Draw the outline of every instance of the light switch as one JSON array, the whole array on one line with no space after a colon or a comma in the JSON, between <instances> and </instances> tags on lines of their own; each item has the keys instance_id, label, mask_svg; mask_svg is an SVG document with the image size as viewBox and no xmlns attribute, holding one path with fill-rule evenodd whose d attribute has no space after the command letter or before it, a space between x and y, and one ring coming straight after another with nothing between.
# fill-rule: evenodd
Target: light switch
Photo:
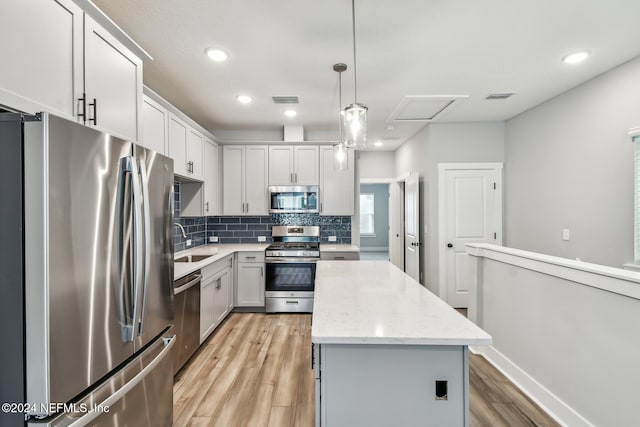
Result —
<instances>
[{"instance_id":1,"label":"light switch","mask_svg":"<svg viewBox=\"0 0 640 427\"><path fill-rule=\"evenodd\" d=\"M192 241L191 239L187 239L186 242L186 246L191 246L192 242Z\"/></svg>"},{"instance_id":2,"label":"light switch","mask_svg":"<svg viewBox=\"0 0 640 427\"><path fill-rule=\"evenodd\" d=\"M565 241L569 241L570 239L570 230L568 229L563 229L562 232L562 239Z\"/></svg>"}]
</instances>

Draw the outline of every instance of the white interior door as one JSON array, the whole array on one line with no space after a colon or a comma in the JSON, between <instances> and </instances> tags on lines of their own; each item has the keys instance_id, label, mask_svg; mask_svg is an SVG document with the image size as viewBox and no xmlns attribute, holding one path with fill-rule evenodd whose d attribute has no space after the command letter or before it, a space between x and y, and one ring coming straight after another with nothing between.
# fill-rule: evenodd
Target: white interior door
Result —
<instances>
[{"instance_id":1,"label":"white interior door","mask_svg":"<svg viewBox=\"0 0 640 427\"><path fill-rule=\"evenodd\" d=\"M395 181L389 185L390 194L389 209L389 221L390 225L389 240L389 249L390 261L399 269L404 270L404 205L403 201L404 197L403 186L404 188L404 182Z\"/></svg>"},{"instance_id":2,"label":"white interior door","mask_svg":"<svg viewBox=\"0 0 640 427\"><path fill-rule=\"evenodd\" d=\"M405 262L405 273L420 283L420 246L423 244L420 242L419 211L420 202L419 199L419 173L412 173L405 181L404 202L405 236L404 234Z\"/></svg>"},{"instance_id":3,"label":"white interior door","mask_svg":"<svg viewBox=\"0 0 640 427\"><path fill-rule=\"evenodd\" d=\"M489 163L491 164L439 164L440 234L440 246L439 250L441 295L446 295L447 302L454 307L468 307L469 285L468 287L466 243L485 243L502 244L502 200L501 196L502 180L502 164ZM443 293L443 282L445 288Z\"/></svg>"}]
</instances>

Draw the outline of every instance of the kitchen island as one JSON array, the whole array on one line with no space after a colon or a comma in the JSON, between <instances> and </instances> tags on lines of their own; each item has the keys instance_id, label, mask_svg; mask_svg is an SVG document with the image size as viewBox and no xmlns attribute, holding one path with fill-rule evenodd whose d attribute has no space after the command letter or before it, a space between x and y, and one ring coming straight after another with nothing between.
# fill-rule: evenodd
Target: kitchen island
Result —
<instances>
[{"instance_id":1,"label":"kitchen island","mask_svg":"<svg viewBox=\"0 0 640 427\"><path fill-rule=\"evenodd\" d=\"M331 427L360 425L373 426L468 426L468 345L489 345L492 339L489 335L392 264L385 261L320 261L317 265L312 327L313 359L316 382L316 427L324 426Z\"/></svg>"}]
</instances>

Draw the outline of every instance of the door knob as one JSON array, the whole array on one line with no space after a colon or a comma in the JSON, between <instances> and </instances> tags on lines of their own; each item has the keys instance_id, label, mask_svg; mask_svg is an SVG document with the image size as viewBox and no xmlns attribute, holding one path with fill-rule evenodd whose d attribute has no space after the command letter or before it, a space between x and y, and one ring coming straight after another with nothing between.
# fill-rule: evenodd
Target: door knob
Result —
<instances>
[{"instance_id":1,"label":"door knob","mask_svg":"<svg viewBox=\"0 0 640 427\"><path fill-rule=\"evenodd\" d=\"M451 243L447 243L447 247L450 248L454 247L453 246L453 244Z\"/></svg>"}]
</instances>

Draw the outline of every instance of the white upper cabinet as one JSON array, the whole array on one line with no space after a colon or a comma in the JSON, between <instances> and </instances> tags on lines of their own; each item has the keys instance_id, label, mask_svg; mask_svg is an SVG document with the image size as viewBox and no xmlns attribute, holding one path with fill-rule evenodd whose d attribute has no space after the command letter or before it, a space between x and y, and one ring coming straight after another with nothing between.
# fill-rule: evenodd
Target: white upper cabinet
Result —
<instances>
[{"instance_id":1,"label":"white upper cabinet","mask_svg":"<svg viewBox=\"0 0 640 427\"><path fill-rule=\"evenodd\" d=\"M0 2L0 56L5 65L0 68L0 104L29 113L45 111L92 126L129 140L138 141L140 136L138 126L140 112L142 108L142 60L99 25L70 0L21 0Z\"/></svg>"},{"instance_id":2,"label":"white upper cabinet","mask_svg":"<svg viewBox=\"0 0 640 427\"><path fill-rule=\"evenodd\" d=\"M267 146L261 145L252 146L230 145L224 145L223 150L223 215L268 215L267 193L268 181L268 166L269 150Z\"/></svg>"},{"instance_id":3,"label":"white upper cabinet","mask_svg":"<svg viewBox=\"0 0 640 427\"><path fill-rule=\"evenodd\" d=\"M204 176L203 158L204 152L204 136L199 132L191 128L187 135L187 153L188 165L190 165L191 178L202 180Z\"/></svg>"},{"instance_id":4,"label":"white upper cabinet","mask_svg":"<svg viewBox=\"0 0 640 427\"><path fill-rule=\"evenodd\" d=\"M355 193L354 170L354 158L355 152L352 150L347 150L347 169L342 171L338 170L335 166L335 156L333 147L329 146L320 147L320 215L332 215L349 216L354 214Z\"/></svg>"},{"instance_id":5,"label":"white upper cabinet","mask_svg":"<svg viewBox=\"0 0 640 427\"><path fill-rule=\"evenodd\" d=\"M82 102L85 116L85 123L99 128L133 141L138 141L138 114L142 107L142 61L127 49L110 34L85 14L84 50L85 54L85 98Z\"/></svg>"},{"instance_id":6,"label":"white upper cabinet","mask_svg":"<svg viewBox=\"0 0 640 427\"><path fill-rule=\"evenodd\" d=\"M147 96L143 96L143 102L142 125L142 133L141 137L142 145L163 155L167 154L168 134L168 112L166 108Z\"/></svg>"},{"instance_id":7,"label":"white upper cabinet","mask_svg":"<svg viewBox=\"0 0 640 427\"><path fill-rule=\"evenodd\" d=\"M208 216L221 214L221 202L220 198L221 190L221 180L219 162L218 146L212 141L205 137L204 150L204 215Z\"/></svg>"},{"instance_id":8,"label":"white upper cabinet","mask_svg":"<svg viewBox=\"0 0 640 427\"><path fill-rule=\"evenodd\" d=\"M174 174L187 178L201 181L203 178L203 149L204 139L203 135L188 125L174 114L169 113L168 150L168 156L174 159Z\"/></svg>"},{"instance_id":9,"label":"white upper cabinet","mask_svg":"<svg viewBox=\"0 0 640 427\"><path fill-rule=\"evenodd\" d=\"M269 146L269 185L319 185L319 146Z\"/></svg>"},{"instance_id":10,"label":"white upper cabinet","mask_svg":"<svg viewBox=\"0 0 640 427\"><path fill-rule=\"evenodd\" d=\"M75 120L77 111L77 100L83 96L83 11L70 0L21 0L19 1L0 1L0 54L3 64L0 68L0 103L25 112L32 113L45 110L60 116Z\"/></svg>"},{"instance_id":11,"label":"white upper cabinet","mask_svg":"<svg viewBox=\"0 0 640 427\"><path fill-rule=\"evenodd\" d=\"M295 185L319 185L319 146L294 146L294 173Z\"/></svg>"}]
</instances>

